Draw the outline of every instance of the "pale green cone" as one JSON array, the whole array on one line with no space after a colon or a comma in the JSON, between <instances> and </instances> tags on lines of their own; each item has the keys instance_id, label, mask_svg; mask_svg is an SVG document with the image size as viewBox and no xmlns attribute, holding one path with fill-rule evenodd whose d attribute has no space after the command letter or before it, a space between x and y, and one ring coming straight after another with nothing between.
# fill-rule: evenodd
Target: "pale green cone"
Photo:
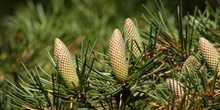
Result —
<instances>
[{"instance_id":1,"label":"pale green cone","mask_svg":"<svg viewBox=\"0 0 220 110\"><path fill-rule=\"evenodd\" d=\"M67 87L71 89L75 89L75 85L76 87L76 89L79 85L79 81L78 76L76 72L75 64L75 60L73 60L70 53L68 49L62 41L58 38L55 39L54 52L54 57L55 61L57 64L60 75L64 82Z\"/></svg>"},{"instance_id":2,"label":"pale green cone","mask_svg":"<svg viewBox=\"0 0 220 110\"><path fill-rule=\"evenodd\" d=\"M121 32L117 29L115 29L110 39L109 49L110 59L110 63L112 67L113 72L119 82L123 82L127 80L128 76L128 66L126 61L125 48L124 42Z\"/></svg>"},{"instance_id":3,"label":"pale green cone","mask_svg":"<svg viewBox=\"0 0 220 110\"><path fill-rule=\"evenodd\" d=\"M132 20L129 18L128 17L125 21L124 28L124 34L127 40L128 45L129 49L129 51L130 49L136 58L140 56L143 51L142 43L140 35L137 28L134 24Z\"/></svg>"},{"instance_id":4,"label":"pale green cone","mask_svg":"<svg viewBox=\"0 0 220 110\"><path fill-rule=\"evenodd\" d=\"M202 56L205 61L206 62L208 67L213 71L219 71L220 69L220 64L218 64L219 62L219 54L218 52L210 42L206 39L201 37L199 40L199 48L202 53Z\"/></svg>"},{"instance_id":5,"label":"pale green cone","mask_svg":"<svg viewBox=\"0 0 220 110\"><path fill-rule=\"evenodd\" d=\"M195 56L191 55L186 59L186 60L183 65L181 71L181 73L185 73L189 70L186 69L189 69L191 71L198 72L201 65L201 64L197 59Z\"/></svg>"},{"instance_id":6,"label":"pale green cone","mask_svg":"<svg viewBox=\"0 0 220 110\"><path fill-rule=\"evenodd\" d=\"M167 79L166 82L169 88L177 95L183 95L184 93L184 87L183 89L184 86L178 81L174 79Z\"/></svg>"}]
</instances>

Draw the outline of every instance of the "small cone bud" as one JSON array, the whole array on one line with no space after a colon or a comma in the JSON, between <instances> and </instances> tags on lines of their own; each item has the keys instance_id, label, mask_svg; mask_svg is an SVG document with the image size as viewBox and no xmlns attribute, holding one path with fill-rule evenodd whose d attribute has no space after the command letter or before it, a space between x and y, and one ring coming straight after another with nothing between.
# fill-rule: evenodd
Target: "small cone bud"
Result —
<instances>
[{"instance_id":1,"label":"small cone bud","mask_svg":"<svg viewBox=\"0 0 220 110\"><path fill-rule=\"evenodd\" d=\"M142 42L137 28L134 24L132 20L129 18L127 18L125 22L124 29L124 33L127 40L129 50L131 50L131 51L134 55L136 58L140 56L142 51L143 51Z\"/></svg>"},{"instance_id":2,"label":"small cone bud","mask_svg":"<svg viewBox=\"0 0 220 110\"><path fill-rule=\"evenodd\" d=\"M183 65L182 68L181 73L185 73L189 70L188 69L191 71L198 72L201 65L201 64L197 59L195 56L191 55L186 59L186 60Z\"/></svg>"},{"instance_id":3,"label":"small cone bud","mask_svg":"<svg viewBox=\"0 0 220 110\"><path fill-rule=\"evenodd\" d=\"M166 82L168 86L175 94L179 96L184 94L184 90L183 87L184 87L180 82L175 80L176 79L167 79Z\"/></svg>"},{"instance_id":4,"label":"small cone bud","mask_svg":"<svg viewBox=\"0 0 220 110\"><path fill-rule=\"evenodd\" d=\"M73 61L71 57L71 55L68 49L62 41L58 38L55 39L54 52L54 59L57 64L60 75L64 82L67 87L71 89L76 89L74 88L79 86L79 81L78 76L76 72L75 65L75 60Z\"/></svg>"},{"instance_id":5,"label":"small cone bud","mask_svg":"<svg viewBox=\"0 0 220 110\"><path fill-rule=\"evenodd\" d=\"M214 47L208 40L204 38L200 38L199 41L199 48L202 53L202 56L205 61L206 62L208 67L213 71L219 71L220 69L219 54L218 52Z\"/></svg>"},{"instance_id":6,"label":"small cone bud","mask_svg":"<svg viewBox=\"0 0 220 110\"><path fill-rule=\"evenodd\" d=\"M110 39L109 51L110 57L110 63L112 67L113 72L117 79L121 82L123 82L127 80L128 76L128 67L126 61L125 51L125 47L124 43L123 38L120 31L117 29L115 29Z\"/></svg>"}]
</instances>

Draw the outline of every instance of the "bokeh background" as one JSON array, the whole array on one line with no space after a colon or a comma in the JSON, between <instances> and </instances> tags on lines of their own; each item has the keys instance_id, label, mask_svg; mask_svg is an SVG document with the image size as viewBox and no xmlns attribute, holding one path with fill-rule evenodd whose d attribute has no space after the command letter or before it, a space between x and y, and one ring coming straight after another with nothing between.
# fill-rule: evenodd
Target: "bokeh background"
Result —
<instances>
[{"instance_id":1,"label":"bokeh background","mask_svg":"<svg viewBox=\"0 0 220 110\"><path fill-rule=\"evenodd\" d=\"M8 14L13 15L16 9L24 7L24 6L28 0L15 0L17 1L11 0L0 0L1 4L0 5L0 14L1 18ZM201 9L205 9L205 7L206 1L211 4L211 6L215 7L219 6L218 1L218 0L183 0L184 8L185 6L184 13L186 14L188 12L192 13L194 11L194 7L197 6ZM105 0L96 0L92 2L94 2L94 6L99 7L104 4L101 4L104 3L108 2L107 4L111 3L112 2L118 8L120 8L121 4L123 1L126 2L125 0L118 1L116 0L109 1ZM140 5L143 4L152 4L148 2L152 2L154 1L140 0L133 0L132 2L135 4L130 4L130 5L135 7L129 7L134 9L131 9L134 11L140 11ZM171 8L175 8L174 5L175 5L174 2L178 1L176 0L163 0L163 2L169 6L170 10L174 10ZM41 3L46 5L50 2L43 0L30 0L33 1L35 3ZM132 10L124 7L125 14L129 14L127 13L131 11ZM92 1L86 0L81 0L84 2L90 2ZM96 1L99 4L95 4ZM131 12L129 15L132 14ZM69 0L64 0L67 1ZM100 3L101 1L102 3ZM114 8L113 6L112 8ZM126 10L128 11L125 11Z\"/></svg>"}]
</instances>

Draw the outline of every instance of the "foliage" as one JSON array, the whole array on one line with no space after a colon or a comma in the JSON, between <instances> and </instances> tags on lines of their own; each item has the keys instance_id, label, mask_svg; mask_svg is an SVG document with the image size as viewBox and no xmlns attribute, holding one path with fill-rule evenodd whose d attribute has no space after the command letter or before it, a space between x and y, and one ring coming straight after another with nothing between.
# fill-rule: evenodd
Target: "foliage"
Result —
<instances>
[{"instance_id":1,"label":"foliage","mask_svg":"<svg viewBox=\"0 0 220 110\"><path fill-rule=\"evenodd\" d=\"M7 79L2 83L0 92L1 96L0 104L2 109L48 109L52 110L67 109L130 109L181 109L220 109L219 94L219 54L215 49L219 47L218 36L219 20L218 13L220 9L213 10L208 4L206 10L202 12L196 9L194 15L190 15L182 16L183 7L181 0L176 9L176 15L169 17L162 2L158 0L154 0L159 11L155 12L144 6L146 11L142 16L143 20L142 29L138 29L137 20L135 26L131 25L135 32L129 35L131 38L126 38L128 30L120 30L124 32L122 35L125 42L121 39L115 39L117 36L121 38L121 34L117 35L109 45L111 50L109 54L96 48L97 43L91 44L85 40L81 45L81 49L79 53L72 52L75 56L76 64L75 68L79 79L79 86L75 89L69 89L62 80L62 75L59 70L59 62L51 56L52 46L48 48L47 57L49 60L45 61L51 63L50 65L53 69L48 70L43 66L37 66L33 69L30 69L24 65L31 66L25 63L22 63L29 80L22 77L18 76L19 84ZM39 14L39 20L32 20L39 22L28 23L30 20L23 20L27 22L23 29L33 29L30 31L23 31L29 33L22 33L22 36L32 36L39 35L39 37L33 46L47 39L52 43L58 35L64 36L69 29L73 29L70 22L58 25L60 26L55 25L52 17L53 15L48 14L49 20L41 16L43 13L40 5L36 9ZM47 38L48 34L47 32L51 32L51 29L37 23L42 22L49 23L54 30L59 30L61 26L65 26L63 32L59 33L52 31L52 37ZM25 43L32 43L36 37L28 37ZM132 38L139 36L139 32L141 37L141 43ZM54 12L58 13L59 7L54 4ZM57 16L59 21L64 18L68 20L68 17L61 16ZM5 31L15 33L18 29L12 29L11 31ZM65 42L70 39L59 37ZM120 64L126 72L120 71ZM123 49L116 52L115 54L113 49ZM46 43L38 46L44 46L51 43ZM125 47L117 48L124 43ZM122 80L118 77L122 75L124 79ZM37 55L38 50L32 52ZM43 58L36 61L43 62ZM32 23L32 28L28 27ZM27 49L31 49L28 44ZM134 54L138 49L138 54ZM123 29L129 29L129 26L125 28ZM105 26L100 28L104 30ZM73 59L68 56L69 60ZM72 81L73 86L76 84ZM117 29L117 33L121 28ZM87 31L79 29L83 32ZM135 50L131 49L135 46ZM121 72L125 74L117 74ZM28 58L26 55L24 58Z\"/></svg>"}]
</instances>

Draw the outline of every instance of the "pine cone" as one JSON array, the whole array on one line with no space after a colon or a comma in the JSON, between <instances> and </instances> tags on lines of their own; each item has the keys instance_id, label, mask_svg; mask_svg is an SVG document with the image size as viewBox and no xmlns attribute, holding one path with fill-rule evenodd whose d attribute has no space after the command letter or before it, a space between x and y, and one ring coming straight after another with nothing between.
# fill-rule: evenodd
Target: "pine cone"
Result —
<instances>
[{"instance_id":1,"label":"pine cone","mask_svg":"<svg viewBox=\"0 0 220 110\"><path fill-rule=\"evenodd\" d=\"M188 69L191 71L198 72L199 68L200 68L201 64L197 59L195 56L191 55L186 59L186 60L183 65L181 71L181 73L185 73L189 70Z\"/></svg>"},{"instance_id":2,"label":"pine cone","mask_svg":"<svg viewBox=\"0 0 220 110\"><path fill-rule=\"evenodd\" d=\"M220 69L219 58L219 54L218 52L210 42L204 38L200 38L199 41L199 48L202 53L203 58L207 64L208 67L213 71L219 71Z\"/></svg>"},{"instance_id":3,"label":"pine cone","mask_svg":"<svg viewBox=\"0 0 220 110\"><path fill-rule=\"evenodd\" d=\"M183 87L184 87L180 82L175 80L176 79L167 79L166 82L170 89L175 92L175 94L179 96L184 94L184 90Z\"/></svg>"},{"instance_id":4,"label":"pine cone","mask_svg":"<svg viewBox=\"0 0 220 110\"><path fill-rule=\"evenodd\" d=\"M68 49L62 41L58 38L55 39L54 52L54 58L58 68L60 75L64 82L67 87L71 89L75 89L76 86L76 89L79 85L79 81L76 71L75 64L75 60L73 61L71 57L71 55Z\"/></svg>"},{"instance_id":5,"label":"pine cone","mask_svg":"<svg viewBox=\"0 0 220 110\"><path fill-rule=\"evenodd\" d=\"M127 40L129 51L130 49L132 53L136 58L140 56L142 51L143 51L142 43L141 38L138 31L137 27L134 25L133 21L129 18L127 18L125 22L124 29L124 33Z\"/></svg>"},{"instance_id":6,"label":"pine cone","mask_svg":"<svg viewBox=\"0 0 220 110\"><path fill-rule=\"evenodd\" d=\"M122 35L120 31L121 30L115 29L110 39L109 51L110 55L110 61L114 74L118 80L118 81L123 82L127 80L128 76L128 66L126 62L125 49L125 47Z\"/></svg>"}]
</instances>

